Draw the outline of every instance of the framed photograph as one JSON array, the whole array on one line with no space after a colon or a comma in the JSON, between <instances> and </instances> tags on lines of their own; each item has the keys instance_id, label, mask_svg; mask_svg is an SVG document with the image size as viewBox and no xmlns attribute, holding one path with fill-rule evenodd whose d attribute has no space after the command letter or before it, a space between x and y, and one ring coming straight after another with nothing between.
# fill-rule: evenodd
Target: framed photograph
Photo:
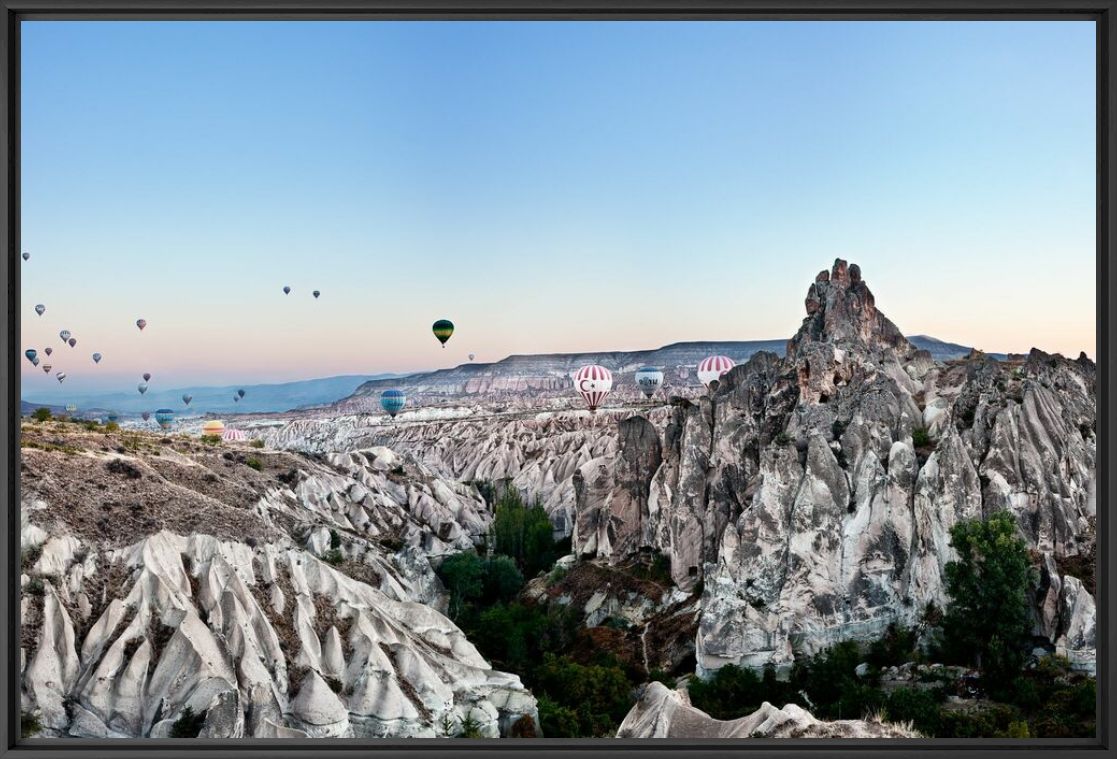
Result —
<instances>
[{"instance_id":1,"label":"framed photograph","mask_svg":"<svg viewBox=\"0 0 1117 759\"><path fill-rule=\"evenodd\" d=\"M509 2L2 0L4 305L3 580L1 757L81 757L564 756L1001 756L1040 751L1112 756L1113 527L1110 519L1113 412L1113 0L677 2Z\"/></svg>"}]
</instances>

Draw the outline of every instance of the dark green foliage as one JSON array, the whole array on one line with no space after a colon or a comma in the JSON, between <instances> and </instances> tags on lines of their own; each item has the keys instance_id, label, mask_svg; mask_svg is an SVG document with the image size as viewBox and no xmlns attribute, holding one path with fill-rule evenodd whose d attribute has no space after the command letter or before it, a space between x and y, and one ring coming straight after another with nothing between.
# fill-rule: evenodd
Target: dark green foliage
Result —
<instances>
[{"instance_id":1,"label":"dark green foliage","mask_svg":"<svg viewBox=\"0 0 1117 759\"><path fill-rule=\"evenodd\" d=\"M814 706L812 713L822 719L857 719L881 707L881 695L878 689L879 671L871 666L866 677L858 677L855 672L857 665L865 659L854 641L845 641L817 654L805 663L797 665L792 674L792 681L804 689Z\"/></svg>"},{"instance_id":2,"label":"dark green foliage","mask_svg":"<svg viewBox=\"0 0 1117 759\"><path fill-rule=\"evenodd\" d=\"M1012 723L1019 721L1020 715L1018 710L1011 705L992 702L984 702L979 705L966 709L940 709L939 718L940 725L935 737L959 738L1008 737L1009 728Z\"/></svg>"},{"instance_id":3,"label":"dark green foliage","mask_svg":"<svg viewBox=\"0 0 1117 759\"><path fill-rule=\"evenodd\" d=\"M543 654L564 651L569 648L579 627L578 618L564 609L543 609L538 606L519 603L504 604L499 603L478 614L475 619L463 621L463 628L485 656L505 669L525 675L541 661Z\"/></svg>"},{"instance_id":4,"label":"dark green foliage","mask_svg":"<svg viewBox=\"0 0 1117 759\"><path fill-rule=\"evenodd\" d=\"M449 611L451 619L457 621L468 604L480 598L483 591L484 568L482 560L473 552L464 552L452 556L444 560L438 570L439 575L450 594Z\"/></svg>"},{"instance_id":5,"label":"dark green foliage","mask_svg":"<svg viewBox=\"0 0 1117 759\"><path fill-rule=\"evenodd\" d=\"M344 560L344 556L339 549L331 549L326 551L322 557L325 562L335 566L341 564Z\"/></svg>"},{"instance_id":6,"label":"dark green foliage","mask_svg":"<svg viewBox=\"0 0 1117 759\"><path fill-rule=\"evenodd\" d=\"M109 422L104 426L104 430L106 433L111 432L115 432L120 430L119 424L115 422Z\"/></svg>"},{"instance_id":7,"label":"dark green foliage","mask_svg":"<svg viewBox=\"0 0 1117 759\"><path fill-rule=\"evenodd\" d=\"M330 539L330 549L340 549L342 543L340 535L335 529L331 529L329 533Z\"/></svg>"},{"instance_id":8,"label":"dark green foliage","mask_svg":"<svg viewBox=\"0 0 1117 759\"><path fill-rule=\"evenodd\" d=\"M491 506L496 501L496 487L491 481L485 480L477 480L472 483L477 489L479 494L487 505Z\"/></svg>"},{"instance_id":9,"label":"dark green foliage","mask_svg":"<svg viewBox=\"0 0 1117 759\"><path fill-rule=\"evenodd\" d=\"M911 722L917 731L926 736L934 736L939 734L941 722L940 717L941 702L945 699L943 692L909 688L899 688L888 694L884 701L883 714L889 722Z\"/></svg>"},{"instance_id":10,"label":"dark green foliage","mask_svg":"<svg viewBox=\"0 0 1117 759\"><path fill-rule=\"evenodd\" d=\"M515 598L524 584L524 578L514 560L507 556L497 555L485 560L482 584L483 592L482 601L507 603Z\"/></svg>"},{"instance_id":11,"label":"dark green foliage","mask_svg":"<svg viewBox=\"0 0 1117 759\"><path fill-rule=\"evenodd\" d=\"M932 440L927 429L922 427L917 427L912 430L913 447L918 448L925 448L932 445Z\"/></svg>"},{"instance_id":12,"label":"dark green foliage","mask_svg":"<svg viewBox=\"0 0 1117 759\"><path fill-rule=\"evenodd\" d=\"M774 440L774 443L779 446L785 446L790 444L792 440L789 434L785 432L780 432Z\"/></svg>"},{"instance_id":13,"label":"dark green foliage","mask_svg":"<svg viewBox=\"0 0 1117 759\"><path fill-rule=\"evenodd\" d=\"M170 732L170 737L175 738L196 738L204 725L206 714L205 712L195 715L191 707L187 706L184 709L180 717L172 724Z\"/></svg>"},{"instance_id":14,"label":"dark green foliage","mask_svg":"<svg viewBox=\"0 0 1117 759\"><path fill-rule=\"evenodd\" d=\"M614 735L616 727L625 717L632 705L632 685L618 666L583 665L547 653L533 678L533 691L552 699L559 699L566 708L560 719L568 723L564 729L569 730L572 716L577 731L574 736L551 733L544 725L544 735L550 737L596 736L603 737ZM551 724L553 730L561 731L562 725Z\"/></svg>"},{"instance_id":15,"label":"dark green foliage","mask_svg":"<svg viewBox=\"0 0 1117 759\"><path fill-rule=\"evenodd\" d=\"M261 449L265 447L264 441L260 439L254 439L248 444L254 448Z\"/></svg>"},{"instance_id":16,"label":"dark green foliage","mask_svg":"<svg viewBox=\"0 0 1117 759\"><path fill-rule=\"evenodd\" d=\"M986 690L996 697L1004 696L1023 664L1031 629L1029 592L1034 580L1025 542L1018 537L1013 516L1003 510L986 519L961 522L951 529L951 544L960 558L945 567L946 590L951 602L944 616L943 631L943 653L955 661L968 660L981 669Z\"/></svg>"},{"instance_id":17,"label":"dark green foliage","mask_svg":"<svg viewBox=\"0 0 1117 759\"><path fill-rule=\"evenodd\" d=\"M24 589L25 594L36 596L41 596L45 594L45 586L43 580L37 577L33 577L29 581Z\"/></svg>"},{"instance_id":18,"label":"dark green foliage","mask_svg":"<svg viewBox=\"0 0 1117 759\"><path fill-rule=\"evenodd\" d=\"M500 495L495 507L495 516L493 525L494 549L496 553L511 557L526 577L532 577L553 565L558 556L553 535L553 527L544 509L538 504L529 507L524 503L520 494L515 488L507 488Z\"/></svg>"},{"instance_id":19,"label":"dark green foliage","mask_svg":"<svg viewBox=\"0 0 1117 759\"><path fill-rule=\"evenodd\" d=\"M895 623L891 623L882 637L872 642L868 647L864 661L878 668L901 665L905 663L919 660L920 656L916 648L917 638L915 630L898 627Z\"/></svg>"},{"instance_id":20,"label":"dark green foliage","mask_svg":"<svg viewBox=\"0 0 1117 759\"><path fill-rule=\"evenodd\" d=\"M263 464L258 458L250 457L244 461L245 465L257 471L261 471L263 468Z\"/></svg>"},{"instance_id":21,"label":"dark green foliage","mask_svg":"<svg viewBox=\"0 0 1117 759\"><path fill-rule=\"evenodd\" d=\"M752 713L766 701L781 706L791 703L807 706L795 683L777 679L774 668L770 666L765 668L762 675L757 675L753 670L732 665L721 667L709 680L692 679L687 688L693 705L719 719L732 719Z\"/></svg>"},{"instance_id":22,"label":"dark green foliage","mask_svg":"<svg viewBox=\"0 0 1117 759\"><path fill-rule=\"evenodd\" d=\"M36 422L45 422L51 420L52 416L50 409L45 407L40 407L33 412L32 417Z\"/></svg>"},{"instance_id":23,"label":"dark green foliage","mask_svg":"<svg viewBox=\"0 0 1117 759\"><path fill-rule=\"evenodd\" d=\"M41 721L38 715L25 711L21 712L20 731L20 737L24 738L33 736L41 732L42 726Z\"/></svg>"},{"instance_id":24,"label":"dark green foliage","mask_svg":"<svg viewBox=\"0 0 1117 759\"><path fill-rule=\"evenodd\" d=\"M670 557L657 551L649 557L649 561L636 563L628 573L634 577L668 586L673 585L671 574L671 566Z\"/></svg>"},{"instance_id":25,"label":"dark green foliage","mask_svg":"<svg viewBox=\"0 0 1117 759\"><path fill-rule=\"evenodd\" d=\"M584 737L581 731L578 715L574 709L560 704L544 695L539 695L538 700L538 705L541 727L544 737L550 738L575 737Z\"/></svg>"}]
</instances>

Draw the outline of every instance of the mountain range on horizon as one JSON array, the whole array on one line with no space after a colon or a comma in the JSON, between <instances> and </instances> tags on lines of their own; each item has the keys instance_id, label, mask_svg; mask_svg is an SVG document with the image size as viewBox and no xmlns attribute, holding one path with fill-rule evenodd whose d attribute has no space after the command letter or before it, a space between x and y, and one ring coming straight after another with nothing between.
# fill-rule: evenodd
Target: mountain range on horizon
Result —
<instances>
[{"instance_id":1,"label":"mountain range on horizon","mask_svg":"<svg viewBox=\"0 0 1117 759\"><path fill-rule=\"evenodd\" d=\"M278 383L210 386L189 386L139 394L135 392L86 392L60 398L56 391L45 396L29 397L21 402L21 414L44 406L60 412L70 402L84 412L112 410L125 415L167 407L177 411L203 413L276 413L324 406L376 394L390 386L400 385L413 392L456 393L475 388L515 390L558 387L568 372L586 363L599 363L621 372L647 364L666 368L693 367L707 355L724 354L741 364L759 350L785 355L787 340L770 340L677 342L651 350L533 354L514 354L493 363L466 363L444 369L404 374L343 375ZM908 338L916 347L928 351L935 361L958 359L968 354L973 348L921 334ZM241 387L246 391L243 399L234 402L233 397ZM189 406L183 405L182 394L194 396ZM1008 354L988 353L993 359L1004 360Z\"/></svg>"}]
</instances>

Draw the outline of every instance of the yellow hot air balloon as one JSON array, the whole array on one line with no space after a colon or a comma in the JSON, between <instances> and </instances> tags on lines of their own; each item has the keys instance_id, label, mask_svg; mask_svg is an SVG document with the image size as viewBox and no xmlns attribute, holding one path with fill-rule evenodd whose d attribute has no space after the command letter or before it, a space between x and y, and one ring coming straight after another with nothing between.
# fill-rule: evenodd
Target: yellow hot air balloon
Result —
<instances>
[{"instance_id":1,"label":"yellow hot air balloon","mask_svg":"<svg viewBox=\"0 0 1117 759\"><path fill-rule=\"evenodd\" d=\"M222 436L225 429L224 423L219 420L211 420L204 423L202 427L202 434L206 436Z\"/></svg>"}]
</instances>

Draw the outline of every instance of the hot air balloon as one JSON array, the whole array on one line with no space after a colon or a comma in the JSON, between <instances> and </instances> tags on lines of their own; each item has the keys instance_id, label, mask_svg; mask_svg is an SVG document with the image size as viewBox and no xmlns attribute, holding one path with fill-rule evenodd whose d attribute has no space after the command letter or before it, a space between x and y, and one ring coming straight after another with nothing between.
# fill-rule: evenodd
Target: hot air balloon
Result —
<instances>
[{"instance_id":1,"label":"hot air balloon","mask_svg":"<svg viewBox=\"0 0 1117 759\"><path fill-rule=\"evenodd\" d=\"M190 403L192 399L192 395L186 394L185 393L182 397L184 404L188 406Z\"/></svg>"},{"instance_id":2,"label":"hot air balloon","mask_svg":"<svg viewBox=\"0 0 1117 759\"><path fill-rule=\"evenodd\" d=\"M77 343L76 338L72 337L70 337L68 341L68 343L71 348L75 347Z\"/></svg>"},{"instance_id":3,"label":"hot air balloon","mask_svg":"<svg viewBox=\"0 0 1117 759\"><path fill-rule=\"evenodd\" d=\"M59 383L63 382L67 375L63 372L59 372L56 376Z\"/></svg>"},{"instance_id":4,"label":"hot air balloon","mask_svg":"<svg viewBox=\"0 0 1117 759\"><path fill-rule=\"evenodd\" d=\"M69 413L75 413L79 408L73 404L69 404L65 406L65 410Z\"/></svg>"},{"instance_id":5,"label":"hot air balloon","mask_svg":"<svg viewBox=\"0 0 1117 759\"><path fill-rule=\"evenodd\" d=\"M403 409L406 403L406 396L403 391L396 389L384 390L380 397L380 403L383 409L393 418Z\"/></svg>"},{"instance_id":6,"label":"hot air balloon","mask_svg":"<svg viewBox=\"0 0 1117 759\"><path fill-rule=\"evenodd\" d=\"M318 290L314 290L312 294L315 299L318 299L320 295L320 291Z\"/></svg>"},{"instance_id":7,"label":"hot air balloon","mask_svg":"<svg viewBox=\"0 0 1117 759\"><path fill-rule=\"evenodd\" d=\"M163 408L156 410L155 415L156 421L163 430L169 430L174 419L174 413L171 409Z\"/></svg>"},{"instance_id":8,"label":"hot air balloon","mask_svg":"<svg viewBox=\"0 0 1117 759\"><path fill-rule=\"evenodd\" d=\"M137 387L138 390L141 395L147 392L148 386L145 382L140 382Z\"/></svg>"},{"instance_id":9,"label":"hot air balloon","mask_svg":"<svg viewBox=\"0 0 1117 759\"><path fill-rule=\"evenodd\" d=\"M98 352L92 354L92 358L95 363L99 363L100 362L102 358L102 354Z\"/></svg>"},{"instance_id":10,"label":"hot air balloon","mask_svg":"<svg viewBox=\"0 0 1117 759\"><path fill-rule=\"evenodd\" d=\"M246 433L238 429L229 428L224 430L222 437L223 441L242 442L248 439Z\"/></svg>"},{"instance_id":11,"label":"hot air balloon","mask_svg":"<svg viewBox=\"0 0 1117 759\"><path fill-rule=\"evenodd\" d=\"M53 353L53 348L48 346L44 349L45 355L49 356Z\"/></svg>"},{"instance_id":12,"label":"hot air balloon","mask_svg":"<svg viewBox=\"0 0 1117 759\"><path fill-rule=\"evenodd\" d=\"M634 375L637 386L649 399L663 383L664 376L663 372L654 367L642 367Z\"/></svg>"},{"instance_id":13,"label":"hot air balloon","mask_svg":"<svg viewBox=\"0 0 1117 759\"><path fill-rule=\"evenodd\" d=\"M43 368L44 373L48 373L49 374L52 368L52 365L48 364L44 364L42 368Z\"/></svg>"},{"instance_id":14,"label":"hot air balloon","mask_svg":"<svg viewBox=\"0 0 1117 759\"><path fill-rule=\"evenodd\" d=\"M450 338L454 331L454 324L450 321L445 319L441 319L432 324L432 331L435 336L442 344L444 349L446 343Z\"/></svg>"},{"instance_id":15,"label":"hot air balloon","mask_svg":"<svg viewBox=\"0 0 1117 759\"><path fill-rule=\"evenodd\" d=\"M146 382L150 380L151 376L151 374L146 372L142 375L144 381Z\"/></svg>"},{"instance_id":16,"label":"hot air balloon","mask_svg":"<svg viewBox=\"0 0 1117 759\"><path fill-rule=\"evenodd\" d=\"M289 294L291 290L292 289L288 286L284 286L282 291L286 294Z\"/></svg>"},{"instance_id":17,"label":"hot air balloon","mask_svg":"<svg viewBox=\"0 0 1117 759\"><path fill-rule=\"evenodd\" d=\"M108 411L106 418L109 423L116 423L119 419L119 414L114 411Z\"/></svg>"},{"instance_id":18,"label":"hot air balloon","mask_svg":"<svg viewBox=\"0 0 1117 759\"><path fill-rule=\"evenodd\" d=\"M22 257L24 261L28 261L30 257L30 253L26 251L22 253Z\"/></svg>"},{"instance_id":19,"label":"hot air balloon","mask_svg":"<svg viewBox=\"0 0 1117 759\"><path fill-rule=\"evenodd\" d=\"M38 365L37 355L37 351L34 349L26 349L25 354L26 358L34 365Z\"/></svg>"},{"instance_id":20,"label":"hot air balloon","mask_svg":"<svg viewBox=\"0 0 1117 759\"><path fill-rule=\"evenodd\" d=\"M145 411L141 413L141 418L145 421L149 420L150 416L150 412Z\"/></svg>"},{"instance_id":21,"label":"hot air balloon","mask_svg":"<svg viewBox=\"0 0 1117 759\"><path fill-rule=\"evenodd\" d=\"M141 331L145 328L147 324L146 320L141 318L136 321L136 325Z\"/></svg>"},{"instance_id":22,"label":"hot air balloon","mask_svg":"<svg viewBox=\"0 0 1117 759\"><path fill-rule=\"evenodd\" d=\"M575 388L586 401L591 412L595 412L599 406L610 393L613 385L613 378L609 370L599 365L586 365L579 369L573 376Z\"/></svg>"},{"instance_id":23,"label":"hot air balloon","mask_svg":"<svg viewBox=\"0 0 1117 759\"><path fill-rule=\"evenodd\" d=\"M697 374L700 382L704 385L711 389L711 383L716 382L736 365L730 358L723 356L711 356L702 360L698 365Z\"/></svg>"},{"instance_id":24,"label":"hot air balloon","mask_svg":"<svg viewBox=\"0 0 1117 759\"><path fill-rule=\"evenodd\" d=\"M35 309L36 313L40 316L42 316L46 309L45 305L41 304L36 304Z\"/></svg>"},{"instance_id":25,"label":"hot air balloon","mask_svg":"<svg viewBox=\"0 0 1117 759\"><path fill-rule=\"evenodd\" d=\"M59 335L61 339L65 344L70 338L72 333L68 329L64 329L60 331Z\"/></svg>"},{"instance_id":26,"label":"hot air balloon","mask_svg":"<svg viewBox=\"0 0 1117 759\"><path fill-rule=\"evenodd\" d=\"M235 403L239 402L240 398L240 396L234 394L233 399Z\"/></svg>"},{"instance_id":27,"label":"hot air balloon","mask_svg":"<svg viewBox=\"0 0 1117 759\"><path fill-rule=\"evenodd\" d=\"M237 391L237 395L239 398L243 398L247 392L243 389L238 389Z\"/></svg>"},{"instance_id":28,"label":"hot air balloon","mask_svg":"<svg viewBox=\"0 0 1117 759\"><path fill-rule=\"evenodd\" d=\"M206 436L221 436L225 429L224 423L219 420L211 420L204 423L202 427L202 434Z\"/></svg>"},{"instance_id":29,"label":"hot air balloon","mask_svg":"<svg viewBox=\"0 0 1117 759\"><path fill-rule=\"evenodd\" d=\"M472 361L475 359L475 354L473 353L469 353L468 356L469 360Z\"/></svg>"}]
</instances>

